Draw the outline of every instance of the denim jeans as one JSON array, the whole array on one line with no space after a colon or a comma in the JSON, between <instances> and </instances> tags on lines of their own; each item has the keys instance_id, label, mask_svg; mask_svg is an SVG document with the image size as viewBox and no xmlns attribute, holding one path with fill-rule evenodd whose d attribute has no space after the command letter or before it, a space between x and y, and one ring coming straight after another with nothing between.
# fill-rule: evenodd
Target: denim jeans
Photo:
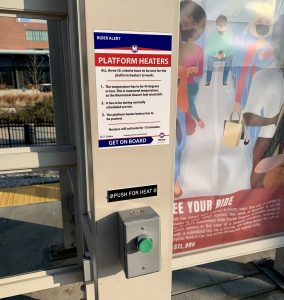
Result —
<instances>
[{"instance_id":1,"label":"denim jeans","mask_svg":"<svg viewBox=\"0 0 284 300\"><path fill-rule=\"evenodd\" d=\"M224 61L225 63L223 75L223 83L226 83L228 78L229 72L231 68L232 64L232 56L224 57L224 58L220 60L215 57L211 56L208 56L207 67L207 73L206 82L209 83L211 82L212 75L214 62L219 61Z\"/></svg>"}]
</instances>

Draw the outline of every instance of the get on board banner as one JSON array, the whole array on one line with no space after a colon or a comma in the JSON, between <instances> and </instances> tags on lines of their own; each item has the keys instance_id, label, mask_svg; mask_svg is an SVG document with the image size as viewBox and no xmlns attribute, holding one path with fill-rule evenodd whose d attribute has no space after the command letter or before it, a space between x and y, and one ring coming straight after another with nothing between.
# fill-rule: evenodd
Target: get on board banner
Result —
<instances>
[{"instance_id":1,"label":"get on board banner","mask_svg":"<svg viewBox=\"0 0 284 300\"><path fill-rule=\"evenodd\" d=\"M284 232L284 147L284 121L283 117L284 91L284 30L283 1L268 0L264 1L240 1L180 0L180 30L176 141L174 188L174 232L173 253L177 254L255 238L262 238Z\"/></svg>"}]
</instances>

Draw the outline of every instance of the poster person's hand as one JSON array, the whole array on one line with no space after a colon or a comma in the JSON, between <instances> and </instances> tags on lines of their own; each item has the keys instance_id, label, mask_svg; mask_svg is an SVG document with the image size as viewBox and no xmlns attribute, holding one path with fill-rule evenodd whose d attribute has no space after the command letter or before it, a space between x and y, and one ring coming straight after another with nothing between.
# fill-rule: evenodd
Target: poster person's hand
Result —
<instances>
[{"instance_id":1,"label":"poster person's hand","mask_svg":"<svg viewBox=\"0 0 284 300\"><path fill-rule=\"evenodd\" d=\"M273 124L276 126L278 122L280 113L279 113L272 118L273 120Z\"/></svg>"},{"instance_id":2,"label":"poster person's hand","mask_svg":"<svg viewBox=\"0 0 284 300\"><path fill-rule=\"evenodd\" d=\"M197 67L191 67L187 68L187 76L197 75L199 70Z\"/></svg>"},{"instance_id":3,"label":"poster person's hand","mask_svg":"<svg viewBox=\"0 0 284 300\"><path fill-rule=\"evenodd\" d=\"M240 109L241 111L240 107L240 103L236 102L235 103L233 109L232 113L233 112L240 113Z\"/></svg>"}]
</instances>

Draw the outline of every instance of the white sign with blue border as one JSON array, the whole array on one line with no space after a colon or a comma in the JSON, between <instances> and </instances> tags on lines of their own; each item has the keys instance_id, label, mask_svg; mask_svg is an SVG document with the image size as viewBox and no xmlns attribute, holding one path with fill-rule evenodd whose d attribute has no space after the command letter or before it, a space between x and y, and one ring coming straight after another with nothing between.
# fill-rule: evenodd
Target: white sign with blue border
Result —
<instances>
[{"instance_id":1,"label":"white sign with blue border","mask_svg":"<svg viewBox=\"0 0 284 300\"><path fill-rule=\"evenodd\" d=\"M169 144L170 93L171 81L171 63L172 35L163 33L124 32L100 30L102 31L94 31L94 53L96 76L98 123L99 139L98 144L99 148L130 147L137 146L160 145Z\"/></svg>"}]
</instances>

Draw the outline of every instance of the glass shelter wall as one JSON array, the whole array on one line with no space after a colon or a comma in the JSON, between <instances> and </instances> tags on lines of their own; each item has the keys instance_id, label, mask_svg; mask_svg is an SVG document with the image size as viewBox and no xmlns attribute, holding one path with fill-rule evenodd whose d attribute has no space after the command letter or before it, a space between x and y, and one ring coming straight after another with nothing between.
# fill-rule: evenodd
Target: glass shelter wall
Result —
<instances>
[{"instance_id":1,"label":"glass shelter wall","mask_svg":"<svg viewBox=\"0 0 284 300\"><path fill-rule=\"evenodd\" d=\"M64 76L65 69L59 51L62 44L61 35L62 28L59 21L50 21L38 19L20 18L5 15L0 17L0 35L6 34L0 43L0 150L2 155L15 153L15 159L21 159L21 153L44 152L48 155L56 150L60 157L60 145L64 144L67 150L74 151L74 140L73 135L69 135L69 126L73 117L71 113L71 99L67 109L62 109L66 104L66 96L64 92L68 81ZM63 159L58 159L55 167L47 169L49 163L48 158L39 159L36 168L27 164L27 169L16 168L11 172L3 170L2 164L0 175L0 238L1 242L0 259L0 277L5 277L33 271L51 269L77 263L77 251L74 201L78 201L76 183L77 169L74 162L70 165L62 165ZM13 83L9 82L4 71L9 68ZM56 87L51 86L57 81ZM9 33L13 29L14 35ZM38 34L31 35L31 31Z\"/></svg>"},{"instance_id":2,"label":"glass shelter wall","mask_svg":"<svg viewBox=\"0 0 284 300\"><path fill-rule=\"evenodd\" d=\"M0 277L4 277L39 270L50 269L72 264L76 261L76 250L74 247L69 251L68 255L61 256L60 251L64 242L64 238L60 190L59 171L55 169L41 170L22 173L13 173L0 175L0 235L1 239L0 256Z\"/></svg>"}]
</instances>

